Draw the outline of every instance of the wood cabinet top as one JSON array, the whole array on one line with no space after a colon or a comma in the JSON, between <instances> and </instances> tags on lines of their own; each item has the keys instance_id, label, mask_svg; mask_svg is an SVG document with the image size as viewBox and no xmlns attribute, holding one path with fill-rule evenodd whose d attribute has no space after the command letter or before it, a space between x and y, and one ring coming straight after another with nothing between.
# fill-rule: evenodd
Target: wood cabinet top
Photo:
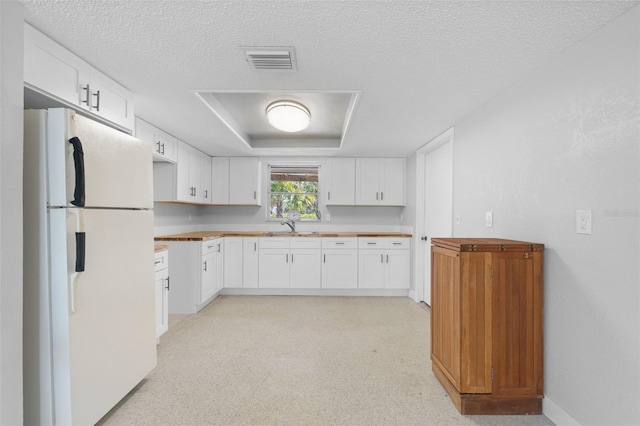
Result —
<instances>
[{"instance_id":1,"label":"wood cabinet top","mask_svg":"<svg viewBox=\"0 0 640 426\"><path fill-rule=\"evenodd\" d=\"M496 238L432 238L432 245L435 246L462 252L476 251L483 252L518 251L544 251L544 244L537 243Z\"/></svg>"},{"instance_id":2,"label":"wood cabinet top","mask_svg":"<svg viewBox=\"0 0 640 426\"><path fill-rule=\"evenodd\" d=\"M381 237L398 238L411 238L412 234L388 232L311 232L288 233L262 231L197 231L193 232L183 233L154 237L156 241L204 241L216 238L225 237L314 237L362 237L377 238Z\"/></svg>"}]
</instances>

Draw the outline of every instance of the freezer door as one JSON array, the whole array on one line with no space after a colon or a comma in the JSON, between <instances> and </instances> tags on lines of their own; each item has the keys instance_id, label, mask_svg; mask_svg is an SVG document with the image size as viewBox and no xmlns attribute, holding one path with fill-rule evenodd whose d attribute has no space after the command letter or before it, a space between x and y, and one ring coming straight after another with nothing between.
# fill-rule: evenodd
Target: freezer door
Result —
<instances>
[{"instance_id":1,"label":"freezer door","mask_svg":"<svg viewBox=\"0 0 640 426\"><path fill-rule=\"evenodd\" d=\"M51 211L52 319L55 424L94 424L147 375L156 365L153 229L153 213L149 211L59 209ZM55 235L58 229L66 229L65 235ZM76 238L78 230L84 232L84 238Z\"/></svg>"},{"instance_id":2,"label":"freezer door","mask_svg":"<svg viewBox=\"0 0 640 426\"><path fill-rule=\"evenodd\" d=\"M139 140L119 131L87 118L67 109L49 109L47 121L47 142L49 185L49 205L54 206L71 206L125 208L153 208L152 145L148 142ZM84 205L71 202L78 199L78 192L83 189L85 195ZM70 142L73 137L77 137L80 143L81 151Z\"/></svg>"}]
</instances>

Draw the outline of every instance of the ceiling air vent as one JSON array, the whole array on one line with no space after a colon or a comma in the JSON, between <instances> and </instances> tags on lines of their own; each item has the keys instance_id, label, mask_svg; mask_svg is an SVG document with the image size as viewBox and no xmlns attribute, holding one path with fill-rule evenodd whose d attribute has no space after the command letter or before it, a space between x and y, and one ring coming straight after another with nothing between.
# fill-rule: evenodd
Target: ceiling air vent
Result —
<instances>
[{"instance_id":1,"label":"ceiling air vent","mask_svg":"<svg viewBox=\"0 0 640 426\"><path fill-rule=\"evenodd\" d=\"M242 47L245 54L245 58L253 70L260 71L297 71L295 52L294 47Z\"/></svg>"}]
</instances>

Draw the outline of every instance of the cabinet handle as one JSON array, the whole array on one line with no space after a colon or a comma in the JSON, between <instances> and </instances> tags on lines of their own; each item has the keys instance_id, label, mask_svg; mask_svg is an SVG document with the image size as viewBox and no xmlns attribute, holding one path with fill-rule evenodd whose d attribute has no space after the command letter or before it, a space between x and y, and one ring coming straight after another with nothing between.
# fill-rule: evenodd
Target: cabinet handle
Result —
<instances>
[{"instance_id":1,"label":"cabinet handle","mask_svg":"<svg viewBox=\"0 0 640 426\"><path fill-rule=\"evenodd\" d=\"M219 252L220 254L221 250L221 244L218 244L217 247L217 252Z\"/></svg>"},{"instance_id":2,"label":"cabinet handle","mask_svg":"<svg viewBox=\"0 0 640 426\"><path fill-rule=\"evenodd\" d=\"M204 197L205 199L208 198L208 190L205 190L204 193Z\"/></svg>"},{"instance_id":3,"label":"cabinet handle","mask_svg":"<svg viewBox=\"0 0 640 426\"><path fill-rule=\"evenodd\" d=\"M254 242L254 252L258 251L257 250L257 244L258 243Z\"/></svg>"},{"instance_id":4,"label":"cabinet handle","mask_svg":"<svg viewBox=\"0 0 640 426\"><path fill-rule=\"evenodd\" d=\"M287 264L289 262L288 257L289 259L289 255L287 254L286 254L286 262Z\"/></svg>"},{"instance_id":5,"label":"cabinet handle","mask_svg":"<svg viewBox=\"0 0 640 426\"><path fill-rule=\"evenodd\" d=\"M162 263L162 259L158 259L156 260L155 261L155 265L157 265L161 263Z\"/></svg>"},{"instance_id":6,"label":"cabinet handle","mask_svg":"<svg viewBox=\"0 0 640 426\"><path fill-rule=\"evenodd\" d=\"M367 245L375 245L378 243L374 242L367 242Z\"/></svg>"},{"instance_id":7,"label":"cabinet handle","mask_svg":"<svg viewBox=\"0 0 640 426\"><path fill-rule=\"evenodd\" d=\"M323 254L323 263L326 263L326 254Z\"/></svg>"},{"instance_id":8,"label":"cabinet handle","mask_svg":"<svg viewBox=\"0 0 640 426\"><path fill-rule=\"evenodd\" d=\"M89 84L86 85L88 86L80 88L85 91L86 91L86 98L85 100L81 100L81 103L83 103L90 107L90 88Z\"/></svg>"},{"instance_id":9,"label":"cabinet handle","mask_svg":"<svg viewBox=\"0 0 640 426\"><path fill-rule=\"evenodd\" d=\"M169 291L170 289L170 277L167 277L166 280L166 290Z\"/></svg>"},{"instance_id":10,"label":"cabinet handle","mask_svg":"<svg viewBox=\"0 0 640 426\"><path fill-rule=\"evenodd\" d=\"M162 154L161 147L161 143L159 142L156 143L157 147L156 151L158 154Z\"/></svg>"},{"instance_id":11,"label":"cabinet handle","mask_svg":"<svg viewBox=\"0 0 640 426\"><path fill-rule=\"evenodd\" d=\"M162 150L161 154L164 155L165 155L165 143L162 143Z\"/></svg>"},{"instance_id":12,"label":"cabinet handle","mask_svg":"<svg viewBox=\"0 0 640 426\"><path fill-rule=\"evenodd\" d=\"M384 256L385 255L381 254L381 263L384 263Z\"/></svg>"},{"instance_id":13,"label":"cabinet handle","mask_svg":"<svg viewBox=\"0 0 640 426\"><path fill-rule=\"evenodd\" d=\"M376 199L378 202L379 198L379 194L380 193L376 192Z\"/></svg>"},{"instance_id":14,"label":"cabinet handle","mask_svg":"<svg viewBox=\"0 0 640 426\"><path fill-rule=\"evenodd\" d=\"M339 245L343 245L346 243L342 242L337 242L334 244Z\"/></svg>"},{"instance_id":15,"label":"cabinet handle","mask_svg":"<svg viewBox=\"0 0 640 426\"><path fill-rule=\"evenodd\" d=\"M386 258L386 262L388 265L389 261L389 256L387 253Z\"/></svg>"},{"instance_id":16,"label":"cabinet handle","mask_svg":"<svg viewBox=\"0 0 640 426\"><path fill-rule=\"evenodd\" d=\"M253 195L254 200L256 200L257 195L257 191L255 191L254 190Z\"/></svg>"},{"instance_id":17,"label":"cabinet handle","mask_svg":"<svg viewBox=\"0 0 640 426\"><path fill-rule=\"evenodd\" d=\"M385 193L381 192L381 201L385 200L384 199L384 194Z\"/></svg>"},{"instance_id":18,"label":"cabinet handle","mask_svg":"<svg viewBox=\"0 0 640 426\"><path fill-rule=\"evenodd\" d=\"M204 262L204 266L203 270L206 271L207 271L207 261Z\"/></svg>"},{"instance_id":19,"label":"cabinet handle","mask_svg":"<svg viewBox=\"0 0 640 426\"><path fill-rule=\"evenodd\" d=\"M328 200L330 200L330 191L328 191Z\"/></svg>"},{"instance_id":20,"label":"cabinet handle","mask_svg":"<svg viewBox=\"0 0 640 426\"><path fill-rule=\"evenodd\" d=\"M194 192L194 197L198 196L197 195L197 188L195 187L193 188Z\"/></svg>"},{"instance_id":21,"label":"cabinet handle","mask_svg":"<svg viewBox=\"0 0 640 426\"><path fill-rule=\"evenodd\" d=\"M399 242L394 242L391 244L396 245L400 245L403 243ZM424 237L425 239L427 238L425 237Z\"/></svg>"},{"instance_id":22,"label":"cabinet handle","mask_svg":"<svg viewBox=\"0 0 640 426\"><path fill-rule=\"evenodd\" d=\"M99 112L100 110L100 92L99 89L97 92L92 95L96 97L96 105L95 110Z\"/></svg>"}]
</instances>

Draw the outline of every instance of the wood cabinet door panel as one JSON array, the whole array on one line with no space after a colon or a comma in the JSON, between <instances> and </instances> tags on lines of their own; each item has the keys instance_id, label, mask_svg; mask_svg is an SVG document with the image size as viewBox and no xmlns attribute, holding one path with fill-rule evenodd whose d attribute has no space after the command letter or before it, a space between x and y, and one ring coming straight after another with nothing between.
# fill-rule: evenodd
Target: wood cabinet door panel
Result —
<instances>
[{"instance_id":1,"label":"wood cabinet door panel","mask_svg":"<svg viewBox=\"0 0 640 426\"><path fill-rule=\"evenodd\" d=\"M492 351L491 308L491 286L490 253L463 253L461 258L461 374L460 391L466 393L490 393L492 388L491 377Z\"/></svg>"},{"instance_id":2,"label":"wood cabinet door panel","mask_svg":"<svg viewBox=\"0 0 640 426\"><path fill-rule=\"evenodd\" d=\"M536 337L534 325L536 321L535 309L534 266L533 258L530 253L514 252L512 253L494 253L492 262L493 272L492 285L493 289L492 312L493 343L494 393L505 394L529 394L536 393L537 381L535 370Z\"/></svg>"},{"instance_id":3,"label":"wood cabinet door panel","mask_svg":"<svg viewBox=\"0 0 640 426\"><path fill-rule=\"evenodd\" d=\"M437 363L452 384L460 391L460 340L461 336L460 299L460 262L459 253L433 246L432 250L431 289L431 357L433 362Z\"/></svg>"}]
</instances>

